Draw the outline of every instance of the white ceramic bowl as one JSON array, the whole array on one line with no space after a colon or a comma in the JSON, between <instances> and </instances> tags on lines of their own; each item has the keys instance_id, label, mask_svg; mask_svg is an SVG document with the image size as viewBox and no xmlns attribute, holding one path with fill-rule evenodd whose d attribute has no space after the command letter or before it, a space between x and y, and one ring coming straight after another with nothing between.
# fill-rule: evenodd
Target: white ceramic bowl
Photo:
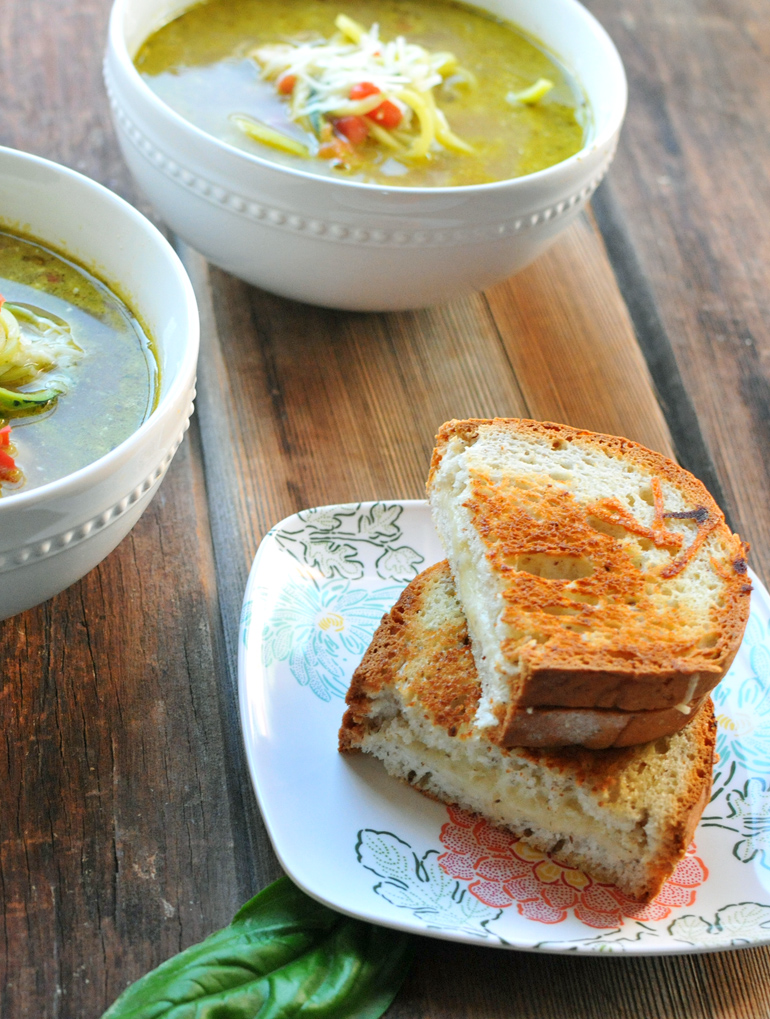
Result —
<instances>
[{"instance_id":1,"label":"white ceramic bowl","mask_svg":"<svg viewBox=\"0 0 770 1019\"><path fill-rule=\"evenodd\" d=\"M281 166L228 145L199 130L170 109L143 83L131 60L147 36L190 4L187 0L116 0L112 11L105 65L105 80L123 153L134 175L170 227L214 263L244 279L279 294L322 305L357 310L395 310L431 305L482 289L518 271L545 249L585 204L612 161L625 110L627 87L621 60L608 34L577 0L479 0L477 6L517 24L544 44L574 72L587 94L594 122L589 142L578 154L548 169L520 178L491 184L442 188L391 188L325 178Z\"/></svg>"},{"instance_id":2,"label":"white ceramic bowl","mask_svg":"<svg viewBox=\"0 0 770 1019\"><path fill-rule=\"evenodd\" d=\"M55 482L0 498L0 620L45 600L64 589L97 565L125 536L151 500L187 428L192 409L199 338L198 312L191 284L176 254L157 229L130 205L100 185L60 165L20 152L0 147L0 228L17 229L66 253L89 268L108 284L115 283L157 343L161 381L158 406L136 432L106 455L86 467Z\"/></svg>"}]
</instances>

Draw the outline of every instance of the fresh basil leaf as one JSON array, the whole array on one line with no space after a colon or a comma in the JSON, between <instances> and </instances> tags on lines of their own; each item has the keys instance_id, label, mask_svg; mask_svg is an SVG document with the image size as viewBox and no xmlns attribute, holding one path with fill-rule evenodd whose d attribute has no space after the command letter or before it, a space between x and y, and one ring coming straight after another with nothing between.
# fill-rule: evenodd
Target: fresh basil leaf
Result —
<instances>
[{"instance_id":1,"label":"fresh basil leaf","mask_svg":"<svg viewBox=\"0 0 770 1019\"><path fill-rule=\"evenodd\" d=\"M390 1005L407 971L411 957L411 941L407 935L347 918L309 898L285 876L263 890L236 913L231 925L167 961L126 989L101 1019L285 1019L298 1015L305 1019L377 1019Z\"/></svg>"}]
</instances>

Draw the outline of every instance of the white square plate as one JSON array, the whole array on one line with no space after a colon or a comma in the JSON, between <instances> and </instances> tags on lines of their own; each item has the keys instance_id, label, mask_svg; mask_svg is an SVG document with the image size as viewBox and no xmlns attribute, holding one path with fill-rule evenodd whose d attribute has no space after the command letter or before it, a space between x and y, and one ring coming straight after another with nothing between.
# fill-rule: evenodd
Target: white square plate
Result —
<instances>
[{"instance_id":1,"label":"white square plate","mask_svg":"<svg viewBox=\"0 0 770 1019\"><path fill-rule=\"evenodd\" d=\"M252 780L275 851L287 873L305 892L345 914L416 933L476 944L553 952L590 951L654 954L699 951L770 943L770 597L755 576L750 623L735 663L713 695L719 727L713 794L689 851L654 903L642 908L615 890L554 862L480 820L430 800L385 773L381 763L367 756L341 757L336 748L348 682L382 616L416 574L444 557L425 502L408 501L341 505L308 510L287 518L266 534L254 562L244 600L240 636L239 687L242 728Z\"/></svg>"}]
</instances>

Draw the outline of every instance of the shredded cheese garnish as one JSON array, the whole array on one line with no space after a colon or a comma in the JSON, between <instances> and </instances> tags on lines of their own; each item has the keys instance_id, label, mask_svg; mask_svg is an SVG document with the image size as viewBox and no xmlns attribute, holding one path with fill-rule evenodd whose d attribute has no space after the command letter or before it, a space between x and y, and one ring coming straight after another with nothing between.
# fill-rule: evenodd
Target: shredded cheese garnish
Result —
<instances>
[{"instance_id":1,"label":"shredded cheese garnish","mask_svg":"<svg viewBox=\"0 0 770 1019\"><path fill-rule=\"evenodd\" d=\"M329 40L267 45L255 48L250 55L260 67L262 79L276 82L277 91L288 98L290 119L309 133L315 142L315 152L308 146L308 154L339 155L339 141L346 147L359 144L368 137L410 159L428 159L432 151L441 148L470 154L474 149L452 132L444 114L436 105L434 90L450 78L452 86L464 83L472 87L475 83L473 75L460 67L453 53L431 52L401 36L387 43L380 39L377 23L366 29L342 13L334 21L339 32ZM278 131L270 129L277 138L256 130L239 115L232 118L237 125L253 137L275 147L297 152Z\"/></svg>"}]
</instances>

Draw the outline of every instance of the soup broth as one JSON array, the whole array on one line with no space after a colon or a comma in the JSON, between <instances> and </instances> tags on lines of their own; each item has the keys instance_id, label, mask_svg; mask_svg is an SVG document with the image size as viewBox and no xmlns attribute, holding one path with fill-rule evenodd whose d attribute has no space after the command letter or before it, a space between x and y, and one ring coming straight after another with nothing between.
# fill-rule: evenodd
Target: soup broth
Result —
<instances>
[{"instance_id":1,"label":"soup broth","mask_svg":"<svg viewBox=\"0 0 770 1019\"><path fill-rule=\"evenodd\" d=\"M52 388L59 394L45 404L22 411L0 407L0 426L11 425L10 436L5 429L4 453L12 453L17 470L0 475L0 495L33 488L68 475L109 452L136 430L156 405L158 370L152 343L126 304L107 286L82 267L41 244L0 231L0 293L21 331L22 341L33 330L39 337L41 327L66 339L64 361L32 382L15 387L20 398Z\"/></svg>"},{"instance_id":2,"label":"soup broth","mask_svg":"<svg viewBox=\"0 0 770 1019\"><path fill-rule=\"evenodd\" d=\"M325 0L212 0L191 8L148 38L136 54L135 65L151 89L170 107L199 128L236 147L304 171L388 186L453 186L486 183L526 175L557 163L578 152L584 143L587 108L578 86L564 67L512 25L463 5L439 0L351 0L342 6ZM471 151L453 150L434 143L424 158L410 158L408 152L378 143L371 121L368 137L351 145L341 119L334 122L337 147L350 150L330 159L302 126L290 118L290 100L281 78L268 80L252 53L260 47L330 40L340 13L368 29L376 23L383 43L400 37L438 55L447 51L455 56L462 73L449 73L432 92L453 136ZM238 118L245 118L311 149L307 156L281 151L246 136ZM551 87L536 101L516 99L543 80Z\"/></svg>"}]
</instances>

